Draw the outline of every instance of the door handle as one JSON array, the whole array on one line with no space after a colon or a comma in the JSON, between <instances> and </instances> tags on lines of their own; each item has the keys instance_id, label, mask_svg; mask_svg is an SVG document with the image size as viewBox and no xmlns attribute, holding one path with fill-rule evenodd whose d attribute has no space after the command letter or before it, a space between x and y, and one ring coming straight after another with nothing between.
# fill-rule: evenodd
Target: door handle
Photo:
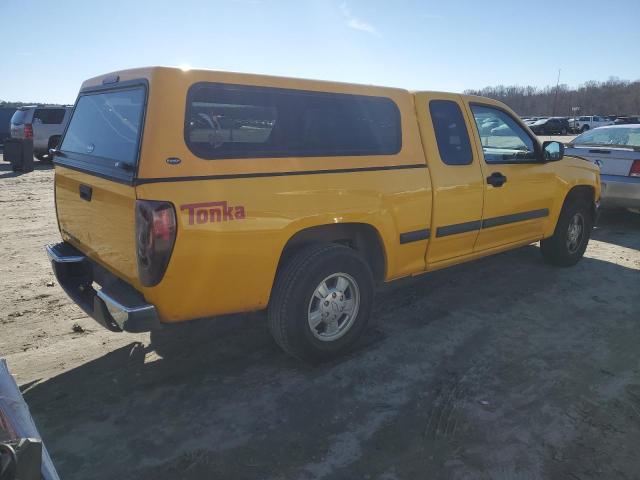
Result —
<instances>
[{"instance_id":1,"label":"door handle","mask_svg":"<svg viewBox=\"0 0 640 480\"><path fill-rule=\"evenodd\" d=\"M90 186L81 184L79 187L79 192L80 198L86 201L91 201L92 197L92 187Z\"/></svg>"},{"instance_id":2,"label":"door handle","mask_svg":"<svg viewBox=\"0 0 640 480\"><path fill-rule=\"evenodd\" d=\"M495 187L501 187L507 181L507 177L503 175L499 172L494 172L488 177L487 178L487 183Z\"/></svg>"}]
</instances>

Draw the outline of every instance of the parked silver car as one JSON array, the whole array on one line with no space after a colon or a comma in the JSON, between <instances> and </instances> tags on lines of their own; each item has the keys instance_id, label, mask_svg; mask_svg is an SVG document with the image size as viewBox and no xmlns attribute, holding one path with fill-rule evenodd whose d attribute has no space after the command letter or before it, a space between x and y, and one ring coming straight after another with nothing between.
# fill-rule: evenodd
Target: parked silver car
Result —
<instances>
[{"instance_id":1,"label":"parked silver car","mask_svg":"<svg viewBox=\"0 0 640 480\"><path fill-rule=\"evenodd\" d=\"M600 167L602 191L601 196L601 204L605 207L624 207L635 210L640 209L640 124L628 124L599 127L588 131L576 137L567 146L564 154L582 157Z\"/></svg>"},{"instance_id":2,"label":"parked silver car","mask_svg":"<svg viewBox=\"0 0 640 480\"><path fill-rule=\"evenodd\" d=\"M44 160L48 159L48 153L50 148L56 147L68 121L73 107L68 106L54 107L31 106L18 108L12 117L10 123L10 133L12 138L26 139L33 138L34 156L40 160Z\"/></svg>"}]
</instances>

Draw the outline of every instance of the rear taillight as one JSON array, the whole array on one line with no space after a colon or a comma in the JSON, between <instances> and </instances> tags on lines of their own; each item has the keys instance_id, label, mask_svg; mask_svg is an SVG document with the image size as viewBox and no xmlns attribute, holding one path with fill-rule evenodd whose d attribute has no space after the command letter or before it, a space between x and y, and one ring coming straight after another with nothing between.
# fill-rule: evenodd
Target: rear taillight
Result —
<instances>
[{"instance_id":1,"label":"rear taillight","mask_svg":"<svg viewBox=\"0 0 640 480\"><path fill-rule=\"evenodd\" d=\"M640 160L635 160L632 165L629 172L629 176L638 177L640 177Z\"/></svg>"},{"instance_id":2,"label":"rear taillight","mask_svg":"<svg viewBox=\"0 0 640 480\"><path fill-rule=\"evenodd\" d=\"M24 124L24 131L23 129L25 139L32 139L33 137L33 131L32 124Z\"/></svg>"},{"instance_id":3,"label":"rear taillight","mask_svg":"<svg viewBox=\"0 0 640 480\"><path fill-rule=\"evenodd\" d=\"M176 238L176 217L175 210L172 204L168 202L141 200L136 200L136 245L138 272L141 283L145 286L153 286L158 284L162 278L168 265Z\"/></svg>"}]
</instances>

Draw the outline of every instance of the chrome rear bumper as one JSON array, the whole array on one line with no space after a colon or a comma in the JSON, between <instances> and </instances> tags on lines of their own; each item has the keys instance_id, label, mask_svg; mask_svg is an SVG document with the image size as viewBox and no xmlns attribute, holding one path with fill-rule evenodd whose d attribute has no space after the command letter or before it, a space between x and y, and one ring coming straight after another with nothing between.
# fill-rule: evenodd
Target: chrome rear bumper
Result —
<instances>
[{"instance_id":1,"label":"chrome rear bumper","mask_svg":"<svg viewBox=\"0 0 640 480\"><path fill-rule=\"evenodd\" d=\"M143 332L153 329L159 322L156 308L145 301L141 293L103 268L92 261L69 243L63 242L45 247L51 261L53 270L60 285L69 296L79 306L90 316L103 326L113 331ZM94 284L99 285L99 289L94 288Z\"/></svg>"}]
</instances>

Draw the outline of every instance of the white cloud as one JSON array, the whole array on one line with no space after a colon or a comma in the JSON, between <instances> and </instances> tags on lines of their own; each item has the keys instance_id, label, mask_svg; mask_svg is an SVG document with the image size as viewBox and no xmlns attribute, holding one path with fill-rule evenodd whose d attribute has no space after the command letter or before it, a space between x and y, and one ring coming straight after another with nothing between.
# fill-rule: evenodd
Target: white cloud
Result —
<instances>
[{"instance_id":1,"label":"white cloud","mask_svg":"<svg viewBox=\"0 0 640 480\"><path fill-rule=\"evenodd\" d=\"M341 3L340 8L341 12L346 21L347 26L352 29L362 31L378 37L381 36L377 29L371 24L361 19L356 17L352 14L351 10L346 3Z\"/></svg>"}]
</instances>

